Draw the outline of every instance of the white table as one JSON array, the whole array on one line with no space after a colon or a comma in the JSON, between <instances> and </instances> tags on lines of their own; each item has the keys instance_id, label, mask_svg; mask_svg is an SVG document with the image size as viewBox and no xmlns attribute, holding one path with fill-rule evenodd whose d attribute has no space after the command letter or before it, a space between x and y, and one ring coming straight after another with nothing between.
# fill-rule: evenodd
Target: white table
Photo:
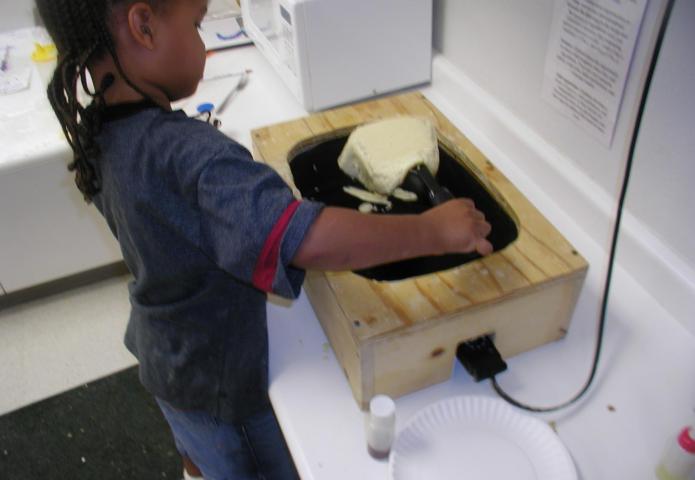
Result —
<instances>
[{"instance_id":1,"label":"white table","mask_svg":"<svg viewBox=\"0 0 695 480\"><path fill-rule=\"evenodd\" d=\"M668 315L635 281L618 268L614 278L613 292L599 371L592 389L576 406L553 414L536 415L544 420L555 422L558 434L572 456L582 479L649 479L666 442L692 414L695 389L695 340L683 326ZM268 308L271 337L271 398L302 479L368 479L389 478L387 464L374 460L367 454L362 414L353 398L347 381L306 298L302 296L291 308L273 305ZM599 250L575 235L569 237L593 265L566 338L508 360L509 370L497 378L504 388L517 399L536 405L551 405L568 399L582 386L588 373L595 343L595 331L604 258ZM496 396L488 382L476 383L457 364L449 381L396 399L398 430L420 409L435 401L459 395L479 395ZM565 234L573 229L567 225L558 225Z\"/></svg>"}]
</instances>

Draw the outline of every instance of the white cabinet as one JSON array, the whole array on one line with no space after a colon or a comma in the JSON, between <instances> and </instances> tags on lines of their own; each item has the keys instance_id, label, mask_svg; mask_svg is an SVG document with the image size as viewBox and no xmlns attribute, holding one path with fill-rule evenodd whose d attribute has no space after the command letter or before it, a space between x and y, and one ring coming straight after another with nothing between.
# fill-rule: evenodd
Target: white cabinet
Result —
<instances>
[{"instance_id":1,"label":"white cabinet","mask_svg":"<svg viewBox=\"0 0 695 480\"><path fill-rule=\"evenodd\" d=\"M0 96L0 210L0 293L7 294L121 260L120 251L104 221L94 207L85 204L73 181L73 173L67 171L66 166L71 159L72 154L46 97L46 87L42 73L51 74L49 67L33 70L29 88L12 94ZM16 16L25 18L14 27L29 26L28 16L23 14L31 11L34 2L23 0L16 5Z\"/></svg>"},{"instance_id":2,"label":"white cabinet","mask_svg":"<svg viewBox=\"0 0 695 480\"><path fill-rule=\"evenodd\" d=\"M68 172L66 166L71 159L72 154L47 100L45 78L51 73L50 66L33 70L29 89L0 97L0 215L0 296L80 272L116 262L122 258L117 244L95 207L85 204L80 193L74 185L72 172ZM34 1L20 0L7 12L9 16L0 20L0 31L12 28L29 27L33 22L32 11Z\"/></svg>"},{"instance_id":3,"label":"white cabinet","mask_svg":"<svg viewBox=\"0 0 695 480\"><path fill-rule=\"evenodd\" d=\"M118 261L122 258L117 243L111 234L104 220L94 206L85 204L73 181L73 173L67 171L66 165L72 156L66 144L65 148L38 156L0 170L0 279L6 294L25 288Z\"/></svg>"}]
</instances>

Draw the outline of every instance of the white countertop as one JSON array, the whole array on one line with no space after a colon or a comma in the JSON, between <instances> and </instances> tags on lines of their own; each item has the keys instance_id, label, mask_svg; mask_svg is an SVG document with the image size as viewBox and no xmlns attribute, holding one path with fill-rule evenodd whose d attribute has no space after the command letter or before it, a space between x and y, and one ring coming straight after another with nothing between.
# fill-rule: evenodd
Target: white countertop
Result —
<instances>
[{"instance_id":1,"label":"white countertop","mask_svg":"<svg viewBox=\"0 0 695 480\"><path fill-rule=\"evenodd\" d=\"M666 441L684 424L695 419L695 337L654 301L660 292L647 292L619 267L614 276L603 352L596 381L586 398L565 411L536 416L556 424L558 435L573 457L581 479L649 479ZM349 385L304 294L290 306L269 305L271 398L301 476L305 480L373 479L388 478L388 463L374 460L367 454L362 413L353 399ZM486 154L583 254L591 266L566 338L507 360L510 368L497 379L508 392L521 401L541 405L555 404L571 397L583 384L590 368L606 260L602 245L598 246L523 173L523 165L514 165L479 146ZM244 47L214 55L209 62L223 62L228 72L253 69L249 83L222 116L222 130L250 149L251 145L250 129L307 115L254 47ZM0 172L68 149L38 85L11 100L0 101L0 122L4 152L0 157ZM433 402L453 396L477 394L495 397L489 382L475 383L458 364L449 381L396 399L399 430L420 409ZM188 109L204 101L218 101L234 83L228 79L203 82L197 94L185 104ZM424 94L467 135L467 119L438 93L436 86L423 89ZM9 127L22 126L17 135L9 135ZM43 136L35 137L37 128Z\"/></svg>"},{"instance_id":2,"label":"white countertop","mask_svg":"<svg viewBox=\"0 0 695 480\"><path fill-rule=\"evenodd\" d=\"M695 338L678 322L672 318L631 278L618 268L615 274L600 366L593 387L577 405L560 412L535 416L555 423L558 434L573 458L581 479L650 479L665 443L682 425L692 420L695 389ZM374 460L367 454L362 414L353 398L348 383L306 298L302 297L289 308L271 305L269 311L271 362L271 398L302 479L368 479L389 478L387 463ZM601 251L587 242L569 225L555 223L587 258L592 266L566 338L507 360L508 370L497 378L505 390L518 400L540 406L563 402L575 394L583 384L589 372L595 341L600 289L605 260ZM435 401L459 395L496 396L488 381L477 383L457 364L449 381L397 399L397 431L420 409Z\"/></svg>"}]
</instances>

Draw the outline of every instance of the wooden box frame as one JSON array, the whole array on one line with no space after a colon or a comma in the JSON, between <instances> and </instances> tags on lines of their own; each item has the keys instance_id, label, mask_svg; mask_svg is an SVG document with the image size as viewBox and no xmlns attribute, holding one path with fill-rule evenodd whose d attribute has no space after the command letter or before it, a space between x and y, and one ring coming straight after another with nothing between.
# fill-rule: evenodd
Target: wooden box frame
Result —
<instances>
[{"instance_id":1,"label":"wooden box frame","mask_svg":"<svg viewBox=\"0 0 695 480\"><path fill-rule=\"evenodd\" d=\"M498 350L506 358L560 338L565 334L588 268L587 262L572 246L470 141L460 132L420 93L408 93L326 111L303 118L254 130L252 134L254 158L275 168L299 197L288 163L303 146L345 133L362 123L398 115L412 115L430 118L436 126L440 145L469 170L515 221L519 234L507 247L488 256L448 270L398 281L385 282L366 279L351 272L308 272L304 289L346 375L358 404L364 409L373 395L381 393L396 397L450 378L458 344L485 334L492 334Z\"/></svg>"}]
</instances>

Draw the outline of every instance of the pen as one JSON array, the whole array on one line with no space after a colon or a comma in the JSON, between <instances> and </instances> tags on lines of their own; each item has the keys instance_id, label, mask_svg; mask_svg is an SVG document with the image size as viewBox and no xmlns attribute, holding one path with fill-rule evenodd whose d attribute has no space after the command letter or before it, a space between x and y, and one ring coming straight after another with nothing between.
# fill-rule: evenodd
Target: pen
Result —
<instances>
[{"instance_id":1,"label":"pen","mask_svg":"<svg viewBox=\"0 0 695 480\"><path fill-rule=\"evenodd\" d=\"M201 82L209 81L238 76L242 76L252 72L251 68L246 70L235 72L227 73L223 73L206 77L204 76L201 80Z\"/></svg>"},{"instance_id":2,"label":"pen","mask_svg":"<svg viewBox=\"0 0 695 480\"><path fill-rule=\"evenodd\" d=\"M236 85L226 96L221 103L217 109L217 115L222 114L226 108L230 100L240 91L245 88L245 87L248 82L248 72L244 72Z\"/></svg>"},{"instance_id":3,"label":"pen","mask_svg":"<svg viewBox=\"0 0 695 480\"><path fill-rule=\"evenodd\" d=\"M9 64L8 66L9 53L11 48L10 46L6 46L2 62L0 66L0 70L4 72L8 70Z\"/></svg>"}]
</instances>

